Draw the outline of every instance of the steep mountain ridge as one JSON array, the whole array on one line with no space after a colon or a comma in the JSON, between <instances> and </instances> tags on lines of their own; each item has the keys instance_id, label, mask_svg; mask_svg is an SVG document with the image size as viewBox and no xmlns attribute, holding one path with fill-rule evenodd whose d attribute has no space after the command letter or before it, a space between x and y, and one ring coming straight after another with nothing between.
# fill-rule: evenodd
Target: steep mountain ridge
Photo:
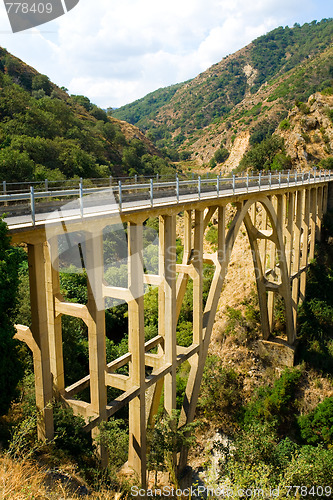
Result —
<instances>
[{"instance_id":1,"label":"steep mountain ridge","mask_svg":"<svg viewBox=\"0 0 333 500\"><path fill-rule=\"evenodd\" d=\"M234 167L244 148L244 138L255 124L261 120L269 120L277 126L297 100L307 100L310 95L331 85L333 76L332 55L333 19L325 19L320 22L307 23L302 26L297 24L292 28L284 28L280 27L257 39L247 46L221 60L193 79L182 84L177 88L173 86L155 92L143 99L114 111L113 116L130 121L142 129L159 147L177 148L180 160L189 158L198 160L198 166L208 164L223 141L230 154L230 159L225 168ZM163 103L159 96L162 91L169 97ZM242 143L236 154L234 145ZM154 102L154 106L150 107L149 101Z\"/></svg>"},{"instance_id":2,"label":"steep mountain ridge","mask_svg":"<svg viewBox=\"0 0 333 500\"><path fill-rule=\"evenodd\" d=\"M310 82L316 79L320 80L320 69L328 67L333 58L333 46L322 53L283 75L264 85L254 94L249 95L236 105L227 118L218 123L214 123L205 128L194 142L188 141L184 144L193 151L193 157L197 158L199 164L208 164L219 147L224 146L229 151L230 155L223 165L222 170L227 172L237 167L243 155L249 147L251 133L270 124L272 133L276 128L279 133L279 124L294 107L295 101L292 96L298 86L306 85L308 89L307 94L318 86ZM327 155L323 154L318 157L318 162ZM328 108L330 105L330 99L326 98ZM325 126L329 126L329 121L325 120ZM299 113L296 118L303 119ZM308 161L317 159L309 157ZM285 137L286 134L279 134Z\"/></svg>"}]
</instances>

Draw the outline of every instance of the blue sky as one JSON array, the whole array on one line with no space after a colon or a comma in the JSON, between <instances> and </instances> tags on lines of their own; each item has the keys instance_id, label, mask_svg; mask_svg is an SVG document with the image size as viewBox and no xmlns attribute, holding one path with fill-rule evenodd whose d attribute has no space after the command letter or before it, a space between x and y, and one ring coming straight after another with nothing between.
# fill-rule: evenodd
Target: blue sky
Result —
<instances>
[{"instance_id":1,"label":"blue sky","mask_svg":"<svg viewBox=\"0 0 333 500\"><path fill-rule=\"evenodd\" d=\"M44 74L57 84L68 88L70 93L87 95L94 103L102 107L118 107L141 97L158 88L190 79L220 60L226 55L234 52L249 43L255 38L279 26L292 26L295 22L302 23L333 17L333 0L257 0L253 2L246 0L170 0L163 2L151 0L81 0L77 6L65 15L39 27L19 33L12 34L4 5L0 5L0 45Z\"/></svg>"}]
</instances>

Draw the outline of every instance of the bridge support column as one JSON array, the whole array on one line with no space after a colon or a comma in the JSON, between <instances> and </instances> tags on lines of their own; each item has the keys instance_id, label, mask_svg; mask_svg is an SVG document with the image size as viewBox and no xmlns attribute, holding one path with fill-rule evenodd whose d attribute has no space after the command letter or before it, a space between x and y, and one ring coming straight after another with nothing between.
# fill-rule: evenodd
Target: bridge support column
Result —
<instances>
[{"instance_id":1,"label":"bridge support column","mask_svg":"<svg viewBox=\"0 0 333 500\"><path fill-rule=\"evenodd\" d=\"M301 235L301 231L302 219L304 204L304 190L299 190L296 194L297 198L296 205L296 215L294 227L294 238L293 259L291 272L292 278L292 301L293 315L294 325L296 325L297 317L297 313L299 294L299 290L300 278L299 274L300 268L300 263Z\"/></svg>"},{"instance_id":2,"label":"bridge support column","mask_svg":"<svg viewBox=\"0 0 333 500\"><path fill-rule=\"evenodd\" d=\"M191 366L184 398L182 411L179 424L181 426L193 421L196 406L199 394L202 375L207 353L203 345L203 304L202 299L203 277L203 248L204 226L204 218L202 210L195 210L194 238L193 255L192 263L195 270L193 282L193 343L199 345L199 349L197 353L192 356L189 361ZM183 448L180 455L178 467L180 472L186 466L188 450ZM223 216L220 211L219 221L223 221ZM222 239L222 232L220 231L219 241Z\"/></svg>"},{"instance_id":3,"label":"bridge support column","mask_svg":"<svg viewBox=\"0 0 333 500\"><path fill-rule=\"evenodd\" d=\"M302 272L300 278L299 300L299 304L302 304L305 298L306 282L306 269L308 264L309 248L308 242L309 236L310 209L311 203L311 189L306 189L304 192L304 210L302 224L302 228L303 230L302 235L301 258L301 266Z\"/></svg>"},{"instance_id":4,"label":"bridge support column","mask_svg":"<svg viewBox=\"0 0 333 500\"><path fill-rule=\"evenodd\" d=\"M192 246L192 210L188 210L184 212L184 248L183 259L182 263L186 265L189 264ZM185 294L188 281L188 273L179 273L177 280L177 286L176 295L177 299L176 304L176 318L178 319L180 312L182 304L183 298ZM163 270L163 262L161 268Z\"/></svg>"},{"instance_id":5,"label":"bridge support column","mask_svg":"<svg viewBox=\"0 0 333 500\"><path fill-rule=\"evenodd\" d=\"M194 254L192 262L195 270L195 276L193 280L193 342L196 344L201 344L202 338L202 319L203 309L202 305L203 279L203 240L204 234L203 215L203 211L197 210L195 212L194 241Z\"/></svg>"},{"instance_id":6,"label":"bridge support column","mask_svg":"<svg viewBox=\"0 0 333 500\"><path fill-rule=\"evenodd\" d=\"M105 381L106 365L105 319L104 298L102 293L102 289L104 269L103 248L103 235L102 231L97 231L92 233L88 233L86 240L86 248L85 263L88 274L88 299L87 306L89 313L86 321L88 328L89 356L90 386L91 409L93 413L100 416L102 420L106 420L107 390ZM99 449L102 465L107 466L107 450L101 445ZM98 436L98 429L94 428L92 432L93 439Z\"/></svg>"},{"instance_id":7,"label":"bridge support column","mask_svg":"<svg viewBox=\"0 0 333 500\"><path fill-rule=\"evenodd\" d=\"M146 486L146 416L145 393L145 354L144 321L144 296L143 277L144 273L143 258L143 233L142 224L136 224L130 221L128 224L128 274L129 278L128 285L132 298L128 303L129 331L129 351L131 355L131 360L129 364L129 374L133 385L139 387L139 395L130 401L129 406L129 449L128 464L137 474L143 488Z\"/></svg>"},{"instance_id":8,"label":"bridge support column","mask_svg":"<svg viewBox=\"0 0 333 500\"><path fill-rule=\"evenodd\" d=\"M46 265L46 276L47 298L48 323L49 327L50 366L53 379L53 387L56 393L61 393L65 388L63 355L62 336L62 332L61 315L56 315L55 310L54 297L59 296L60 292L59 265L58 249L57 246L58 245L57 238L53 238L49 243L49 249L53 258L53 266L48 258Z\"/></svg>"},{"instance_id":9,"label":"bridge support column","mask_svg":"<svg viewBox=\"0 0 333 500\"><path fill-rule=\"evenodd\" d=\"M175 216L163 216L160 231L162 228L161 241L161 251L165 257L163 258L164 264L163 268L164 284L164 296L165 302L164 309L165 313L164 318L165 324L164 328L165 338L164 342L165 346L165 362L171 365L171 371L165 376L164 389L164 403L166 412L171 416L172 410L176 408L176 317L175 313L176 309L176 223Z\"/></svg>"},{"instance_id":10,"label":"bridge support column","mask_svg":"<svg viewBox=\"0 0 333 500\"><path fill-rule=\"evenodd\" d=\"M324 201L323 190L323 186L321 186L317 188L317 210L316 231L316 241L320 241L321 236L321 232L323 213L324 212L323 205Z\"/></svg>"},{"instance_id":11,"label":"bridge support column","mask_svg":"<svg viewBox=\"0 0 333 500\"><path fill-rule=\"evenodd\" d=\"M268 291L267 303L269 324L270 333L272 333L274 326L274 315L275 299L276 293L273 291ZM278 281L277 280L276 269L276 247L274 242L271 239L269 247L270 252L269 259L269 267L271 270L271 275L274 282ZM277 212L278 201L276 196L271 200L275 213Z\"/></svg>"},{"instance_id":12,"label":"bridge support column","mask_svg":"<svg viewBox=\"0 0 333 500\"><path fill-rule=\"evenodd\" d=\"M289 275L290 275L292 267L293 251L294 227L295 205L295 192L290 192L287 198L287 215L286 236L286 240L285 251L287 263L287 267Z\"/></svg>"},{"instance_id":13,"label":"bridge support column","mask_svg":"<svg viewBox=\"0 0 333 500\"><path fill-rule=\"evenodd\" d=\"M310 218L310 231L311 237L310 239L309 258L310 261L313 260L315 251L316 231L317 217L317 189L316 187L311 189L311 193Z\"/></svg>"},{"instance_id":14,"label":"bridge support column","mask_svg":"<svg viewBox=\"0 0 333 500\"><path fill-rule=\"evenodd\" d=\"M48 274L46 270L50 265L50 256L47 242L28 245L28 255L30 290L31 312L31 330L36 346L34 350L34 365L36 400L36 406L40 413L37 424L38 438L42 440L47 439L52 439L54 435L52 402L53 396L52 379L50 367L49 334L46 279Z\"/></svg>"}]
</instances>

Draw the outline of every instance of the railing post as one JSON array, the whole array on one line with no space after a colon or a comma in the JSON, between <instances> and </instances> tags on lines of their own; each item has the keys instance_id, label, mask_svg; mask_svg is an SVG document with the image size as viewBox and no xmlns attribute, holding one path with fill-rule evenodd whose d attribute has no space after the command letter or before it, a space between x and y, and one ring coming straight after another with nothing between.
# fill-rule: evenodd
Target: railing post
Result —
<instances>
[{"instance_id":1,"label":"railing post","mask_svg":"<svg viewBox=\"0 0 333 500\"><path fill-rule=\"evenodd\" d=\"M156 176L156 180L158 183L159 179L159 175L157 172Z\"/></svg>"},{"instance_id":2,"label":"railing post","mask_svg":"<svg viewBox=\"0 0 333 500\"><path fill-rule=\"evenodd\" d=\"M219 197L219 193L220 181L220 176L218 173L217 178L216 188L217 192L217 197Z\"/></svg>"},{"instance_id":3,"label":"railing post","mask_svg":"<svg viewBox=\"0 0 333 500\"><path fill-rule=\"evenodd\" d=\"M272 184L272 173L270 170L269 175L269 186L271 190Z\"/></svg>"},{"instance_id":4,"label":"railing post","mask_svg":"<svg viewBox=\"0 0 333 500\"><path fill-rule=\"evenodd\" d=\"M35 208L35 204L34 187L32 186L30 186L30 199L31 211L32 223L34 227L35 225L36 219Z\"/></svg>"},{"instance_id":5,"label":"railing post","mask_svg":"<svg viewBox=\"0 0 333 500\"><path fill-rule=\"evenodd\" d=\"M176 181L176 193L177 203L179 203L179 178L177 174Z\"/></svg>"},{"instance_id":6,"label":"railing post","mask_svg":"<svg viewBox=\"0 0 333 500\"><path fill-rule=\"evenodd\" d=\"M150 203L153 208L153 180L151 177L150 182Z\"/></svg>"},{"instance_id":7,"label":"railing post","mask_svg":"<svg viewBox=\"0 0 333 500\"><path fill-rule=\"evenodd\" d=\"M109 185L111 188L112 184L112 180L113 180L111 175L110 177L109 175Z\"/></svg>"},{"instance_id":8,"label":"railing post","mask_svg":"<svg viewBox=\"0 0 333 500\"><path fill-rule=\"evenodd\" d=\"M314 184L316 180L316 170L314 167L313 171L314 169Z\"/></svg>"},{"instance_id":9,"label":"railing post","mask_svg":"<svg viewBox=\"0 0 333 500\"><path fill-rule=\"evenodd\" d=\"M297 184L297 172L295 169L295 184Z\"/></svg>"},{"instance_id":10,"label":"railing post","mask_svg":"<svg viewBox=\"0 0 333 500\"><path fill-rule=\"evenodd\" d=\"M287 178L288 188L290 184L290 170L288 170L288 174Z\"/></svg>"},{"instance_id":11,"label":"railing post","mask_svg":"<svg viewBox=\"0 0 333 500\"><path fill-rule=\"evenodd\" d=\"M261 170L259 173L259 179L258 183L259 187L259 192L261 189Z\"/></svg>"},{"instance_id":12,"label":"railing post","mask_svg":"<svg viewBox=\"0 0 333 500\"><path fill-rule=\"evenodd\" d=\"M135 184L137 184L137 174L135 174L134 179Z\"/></svg>"},{"instance_id":13,"label":"railing post","mask_svg":"<svg viewBox=\"0 0 333 500\"><path fill-rule=\"evenodd\" d=\"M80 178L79 191L79 195L80 209L80 213L82 219L84 214L83 199L83 183L82 178Z\"/></svg>"},{"instance_id":14,"label":"railing post","mask_svg":"<svg viewBox=\"0 0 333 500\"><path fill-rule=\"evenodd\" d=\"M281 170L279 173L279 187L281 187Z\"/></svg>"},{"instance_id":15,"label":"railing post","mask_svg":"<svg viewBox=\"0 0 333 500\"><path fill-rule=\"evenodd\" d=\"M200 201L201 195L201 176L199 176L198 179L198 198Z\"/></svg>"},{"instance_id":16,"label":"railing post","mask_svg":"<svg viewBox=\"0 0 333 500\"><path fill-rule=\"evenodd\" d=\"M119 208L121 212L122 209L122 185L121 180L119 180L118 185L119 202Z\"/></svg>"},{"instance_id":17,"label":"railing post","mask_svg":"<svg viewBox=\"0 0 333 500\"><path fill-rule=\"evenodd\" d=\"M45 179L45 191L48 192L49 188L48 183L48 179Z\"/></svg>"},{"instance_id":18,"label":"railing post","mask_svg":"<svg viewBox=\"0 0 333 500\"><path fill-rule=\"evenodd\" d=\"M247 171L246 184L247 194L249 191L249 174Z\"/></svg>"},{"instance_id":19,"label":"railing post","mask_svg":"<svg viewBox=\"0 0 333 500\"><path fill-rule=\"evenodd\" d=\"M7 193L6 181L3 181L3 194L6 195ZM8 202L6 200L4 203L4 206L8 206Z\"/></svg>"},{"instance_id":20,"label":"railing post","mask_svg":"<svg viewBox=\"0 0 333 500\"><path fill-rule=\"evenodd\" d=\"M235 194L235 174L233 174L232 180L232 184L233 194Z\"/></svg>"}]
</instances>

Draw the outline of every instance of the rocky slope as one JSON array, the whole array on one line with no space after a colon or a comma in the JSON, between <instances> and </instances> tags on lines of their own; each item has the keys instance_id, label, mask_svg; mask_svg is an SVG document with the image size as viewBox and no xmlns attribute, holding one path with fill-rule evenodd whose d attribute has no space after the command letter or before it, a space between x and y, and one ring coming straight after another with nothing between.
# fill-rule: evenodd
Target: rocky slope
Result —
<instances>
[{"instance_id":1,"label":"rocky slope","mask_svg":"<svg viewBox=\"0 0 333 500\"><path fill-rule=\"evenodd\" d=\"M333 122L332 118L333 102L333 95L324 95L317 93L309 97L307 104L298 104L290 111L287 118L282 125L283 130L279 129L277 133L284 138L285 142L286 152L291 157L294 168L298 168L307 169L322 162L322 165L332 169L333 162L328 159L332 158L333 146Z\"/></svg>"}]
</instances>

